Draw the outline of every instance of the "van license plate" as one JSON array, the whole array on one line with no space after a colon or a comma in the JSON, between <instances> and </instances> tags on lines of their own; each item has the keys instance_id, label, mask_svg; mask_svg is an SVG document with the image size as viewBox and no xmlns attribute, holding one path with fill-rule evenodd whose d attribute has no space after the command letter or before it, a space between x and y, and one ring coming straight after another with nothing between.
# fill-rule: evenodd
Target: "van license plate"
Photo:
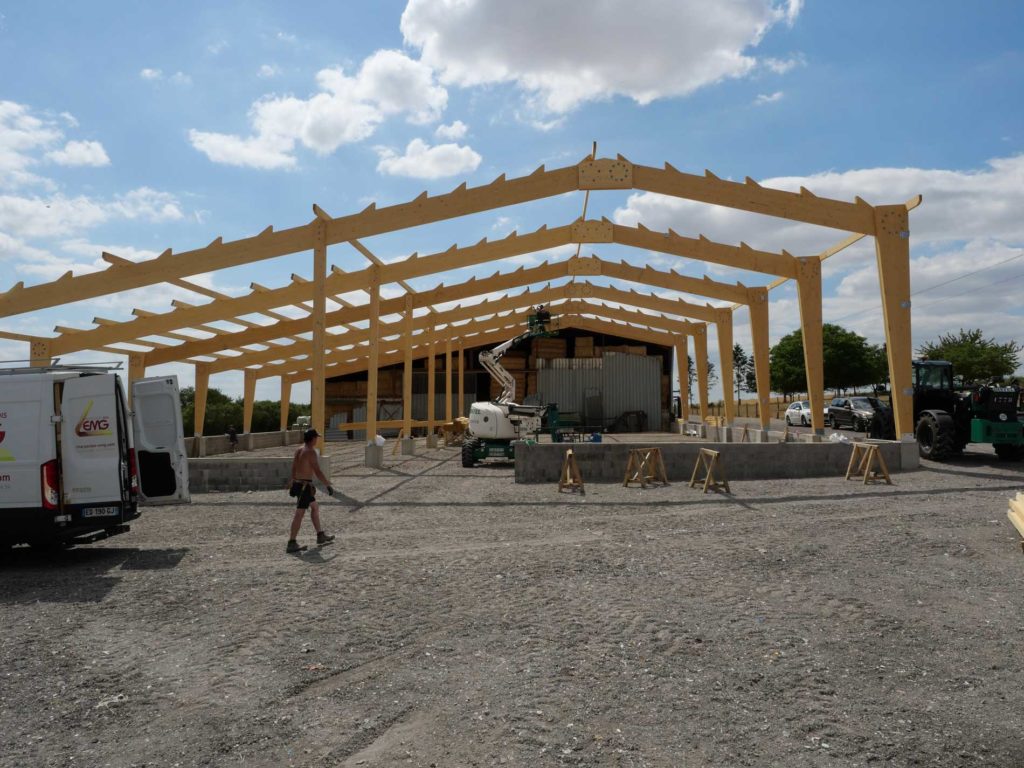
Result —
<instances>
[{"instance_id":1,"label":"van license plate","mask_svg":"<svg viewBox=\"0 0 1024 768\"><path fill-rule=\"evenodd\" d=\"M101 507L87 508L82 510L82 517L94 517L115 516L119 514L120 510L118 507L110 506Z\"/></svg>"}]
</instances>

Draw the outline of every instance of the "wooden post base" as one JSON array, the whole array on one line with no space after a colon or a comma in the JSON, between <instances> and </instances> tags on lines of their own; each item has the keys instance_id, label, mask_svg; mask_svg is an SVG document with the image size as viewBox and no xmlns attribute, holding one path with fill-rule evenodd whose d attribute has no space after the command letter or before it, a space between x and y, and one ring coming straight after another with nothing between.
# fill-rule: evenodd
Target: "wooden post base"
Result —
<instances>
[{"instance_id":1,"label":"wooden post base","mask_svg":"<svg viewBox=\"0 0 1024 768\"><path fill-rule=\"evenodd\" d=\"M689 486L693 489L698 483L702 483L703 492L707 493L710 487L716 490L723 489L727 494L731 492L725 473L724 467L719 461L719 452L711 449L701 448L699 452ZM702 469L706 473L703 478L697 477ZM720 479L716 480L714 475L717 468Z\"/></svg>"},{"instance_id":2,"label":"wooden post base","mask_svg":"<svg viewBox=\"0 0 1024 768\"><path fill-rule=\"evenodd\" d=\"M561 470L559 482L559 491L560 493L567 489L573 492L578 490L581 494L585 494L585 489L581 474L575 459L572 449L567 449Z\"/></svg>"},{"instance_id":3,"label":"wooden post base","mask_svg":"<svg viewBox=\"0 0 1024 768\"><path fill-rule=\"evenodd\" d=\"M630 448L626 471L623 482L623 486L628 487L633 483L639 483L642 488L646 488L648 484L659 483L666 486L670 484L667 479L667 475L659 448Z\"/></svg>"},{"instance_id":4,"label":"wooden post base","mask_svg":"<svg viewBox=\"0 0 1024 768\"><path fill-rule=\"evenodd\" d=\"M872 444L855 442L846 473L845 479L849 480L852 476L860 476L863 472L863 484L884 479L887 484L892 485L886 463L877 445ZM877 468L873 470L872 466L877 464Z\"/></svg>"}]
</instances>

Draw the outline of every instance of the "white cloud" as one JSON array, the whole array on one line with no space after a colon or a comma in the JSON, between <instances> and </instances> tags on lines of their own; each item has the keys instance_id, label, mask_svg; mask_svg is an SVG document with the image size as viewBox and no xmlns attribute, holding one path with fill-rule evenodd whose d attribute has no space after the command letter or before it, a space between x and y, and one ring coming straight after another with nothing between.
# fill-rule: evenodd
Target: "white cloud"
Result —
<instances>
[{"instance_id":1,"label":"white cloud","mask_svg":"<svg viewBox=\"0 0 1024 768\"><path fill-rule=\"evenodd\" d=\"M819 196L851 201L858 195L874 205L901 203L921 193L925 202L910 214L911 244L962 241L984 236L1010 243L1024 243L1024 218L1018 213L1024 209L1024 154L991 160L980 170L950 170L907 168L875 168L760 180L763 186L797 192L802 185ZM843 238L838 231L650 193L630 194L625 206L614 211L615 222L630 225L641 223L653 229L665 230L671 227L681 234L703 233L722 242L735 243L742 239L755 247L776 249L786 248L798 256L817 252Z\"/></svg>"},{"instance_id":2,"label":"white cloud","mask_svg":"<svg viewBox=\"0 0 1024 768\"><path fill-rule=\"evenodd\" d=\"M73 128L78 127L79 123L77 119L70 113L65 111L60 113L60 117L65 120L68 125Z\"/></svg>"},{"instance_id":3,"label":"white cloud","mask_svg":"<svg viewBox=\"0 0 1024 768\"><path fill-rule=\"evenodd\" d=\"M758 106L780 101L785 94L781 91L777 91L769 95L759 94L753 103Z\"/></svg>"},{"instance_id":4,"label":"white cloud","mask_svg":"<svg viewBox=\"0 0 1024 768\"><path fill-rule=\"evenodd\" d=\"M69 198L58 194L47 198L0 195L0 230L18 238L38 238L66 236L96 226L112 219L139 219L156 222L182 219L184 215L176 198L169 194L143 187L118 196L112 201L97 201L84 196Z\"/></svg>"},{"instance_id":5,"label":"white cloud","mask_svg":"<svg viewBox=\"0 0 1024 768\"><path fill-rule=\"evenodd\" d=\"M447 91L435 83L430 69L399 52L384 50L369 56L354 77L347 76L341 68L320 70L316 78L320 91L307 100L288 96L268 96L254 103L248 114L254 135L244 138L236 135L192 130L189 136L193 146L215 162L266 169L289 168L296 164L295 147L300 144L320 154L329 154L342 145L361 141L371 136L386 118L405 113L411 123L418 124L437 120L447 103Z\"/></svg>"},{"instance_id":6,"label":"white cloud","mask_svg":"<svg viewBox=\"0 0 1024 768\"><path fill-rule=\"evenodd\" d=\"M587 101L624 95L643 105L660 98L683 96L724 79L748 75L758 62L750 53L774 24L795 22L803 2L793 0L781 5L767 0L737 0L727 4L688 0L666 3L659 0L635 0L626 14L621 4L609 2L591 3L582 14L576 4L526 0L514 3L490 3L479 0L410 0L401 18L401 29L407 43L421 50L422 60L442 74L442 82L467 86L512 82L553 112L566 112Z\"/></svg>"},{"instance_id":7,"label":"white cloud","mask_svg":"<svg viewBox=\"0 0 1024 768\"><path fill-rule=\"evenodd\" d=\"M435 83L433 70L423 63L411 59L399 51L380 50L368 57L364 62L353 86L355 95L361 102L375 104L385 116L409 112L411 123L422 124L436 121L447 105L447 91Z\"/></svg>"},{"instance_id":8,"label":"white cloud","mask_svg":"<svg viewBox=\"0 0 1024 768\"><path fill-rule=\"evenodd\" d=\"M244 139L233 135L198 131L193 129L189 133L189 139L194 148L204 153L212 161L229 165L267 169L292 168L295 164L295 158L289 154L294 146L294 141L279 137L253 137Z\"/></svg>"},{"instance_id":9,"label":"white cloud","mask_svg":"<svg viewBox=\"0 0 1024 768\"><path fill-rule=\"evenodd\" d=\"M53 145L63 137L61 131L51 122L32 115L28 107L11 101L0 101L0 188L46 183L44 179L28 170L37 162L32 153Z\"/></svg>"},{"instance_id":10,"label":"white cloud","mask_svg":"<svg viewBox=\"0 0 1024 768\"><path fill-rule=\"evenodd\" d=\"M99 167L109 165L110 161L101 143L96 141L69 141L62 150L57 150L46 153L46 157L57 164L67 166L88 166Z\"/></svg>"},{"instance_id":11,"label":"white cloud","mask_svg":"<svg viewBox=\"0 0 1024 768\"><path fill-rule=\"evenodd\" d=\"M376 169L383 174L424 179L435 179L474 171L482 160L481 156L469 147L455 144L443 144L431 147L419 139L414 139L407 145L405 155L397 155L392 149L378 148L380 160Z\"/></svg>"},{"instance_id":12,"label":"white cloud","mask_svg":"<svg viewBox=\"0 0 1024 768\"><path fill-rule=\"evenodd\" d=\"M806 64L806 60L803 54L799 54L787 59L765 58L762 62L767 69L776 74L785 74L795 68Z\"/></svg>"},{"instance_id":13,"label":"white cloud","mask_svg":"<svg viewBox=\"0 0 1024 768\"><path fill-rule=\"evenodd\" d=\"M165 79L164 73L161 69L153 68L143 68L139 74L142 79L149 81L161 81ZM166 78L167 81L180 86L189 86L193 83L191 78L188 74L178 71Z\"/></svg>"},{"instance_id":14,"label":"white cloud","mask_svg":"<svg viewBox=\"0 0 1024 768\"><path fill-rule=\"evenodd\" d=\"M460 120L455 120L451 125L440 125L435 130L435 137L439 139L456 140L463 138L467 133L469 127Z\"/></svg>"},{"instance_id":15,"label":"white cloud","mask_svg":"<svg viewBox=\"0 0 1024 768\"><path fill-rule=\"evenodd\" d=\"M217 55L229 47L229 43L225 40L219 40L207 45L207 51L213 55Z\"/></svg>"},{"instance_id":16,"label":"white cloud","mask_svg":"<svg viewBox=\"0 0 1024 768\"><path fill-rule=\"evenodd\" d=\"M276 65L270 64L263 64L260 68L257 74L259 78L267 79L275 77L280 74L280 70Z\"/></svg>"}]
</instances>

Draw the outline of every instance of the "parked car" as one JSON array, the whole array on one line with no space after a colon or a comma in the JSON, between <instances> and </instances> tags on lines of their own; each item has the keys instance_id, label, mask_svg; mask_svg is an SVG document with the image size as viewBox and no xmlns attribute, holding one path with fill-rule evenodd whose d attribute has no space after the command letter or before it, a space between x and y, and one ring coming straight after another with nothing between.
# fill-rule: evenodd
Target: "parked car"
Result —
<instances>
[{"instance_id":1,"label":"parked car","mask_svg":"<svg viewBox=\"0 0 1024 768\"><path fill-rule=\"evenodd\" d=\"M807 401L798 401L790 404L786 410L784 418L787 426L799 425L803 426L807 426L811 424L810 403Z\"/></svg>"},{"instance_id":2,"label":"parked car","mask_svg":"<svg viewBox=\"0 0 1024 768\"><path fill-rule=\"evenodd\" d=\"M890 408L875 397L860 396L849 398L842 397L833 399L828 409L827 416L828 425L833 429L849 427L856 431L867 432L876 413L888 418Z\"/></svg>"}]
</instances>

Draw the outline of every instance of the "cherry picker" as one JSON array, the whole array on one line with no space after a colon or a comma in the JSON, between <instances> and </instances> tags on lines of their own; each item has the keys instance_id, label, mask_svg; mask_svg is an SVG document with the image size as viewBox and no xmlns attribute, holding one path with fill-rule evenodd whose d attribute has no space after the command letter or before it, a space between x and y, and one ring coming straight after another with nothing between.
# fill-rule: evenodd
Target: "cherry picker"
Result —
<instances>
[{"instance_id":1,"label":"cherry picker","mask_svg":"<svg viewBox=\"0 0 1024 768\"><path fill-rule=\"evenodd\" d=\"M492 401L472 403L470 411L468 432L462 447L462 466L470 467L487 458L514 459L515 443L539 431L548 406L516 404L516 379L498 362L508 351L523 341L535 337L550 337L557 333L551 326L550 313L540 304L528 318L528 329L494 348L480 353L479 362L502 388L498 398Z\"/></svg>"}]
</instances>

